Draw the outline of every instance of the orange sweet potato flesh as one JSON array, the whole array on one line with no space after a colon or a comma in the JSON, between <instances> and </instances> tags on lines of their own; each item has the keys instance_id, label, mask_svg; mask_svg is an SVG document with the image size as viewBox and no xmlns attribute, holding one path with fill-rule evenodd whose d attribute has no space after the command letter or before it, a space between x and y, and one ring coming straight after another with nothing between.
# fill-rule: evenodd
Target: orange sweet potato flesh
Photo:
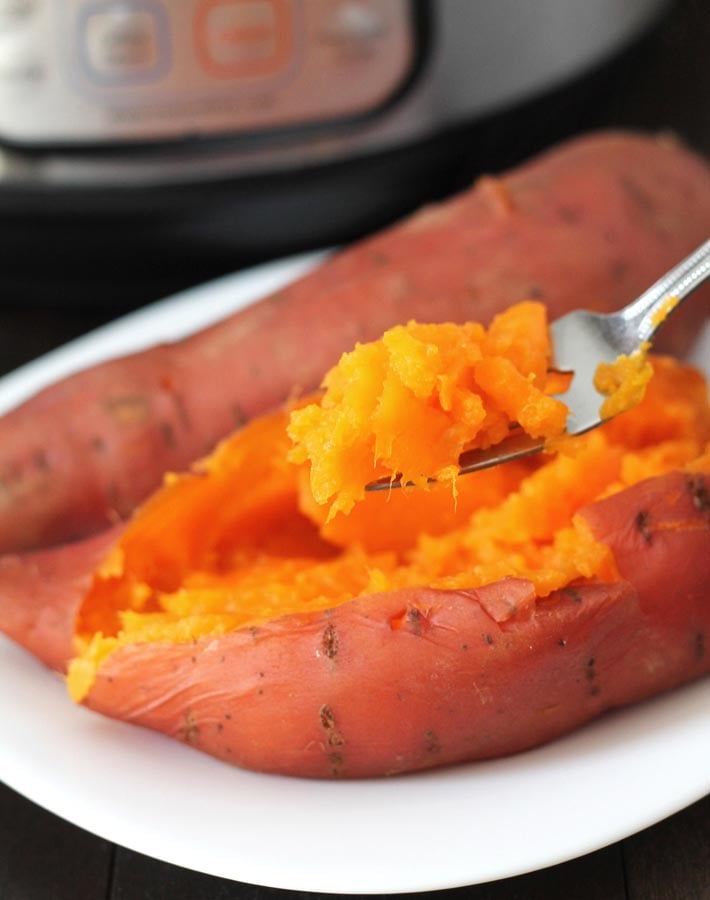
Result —
<instances>
[{"instance_id":1,"label":"orange sweet potato flesh","mask_svg":"<svg viewBox=\"0 0 710 900\"><path fill-rule=\"evenodd\" d=\"M526 300L497 315L487 330L477 323L409 324L389 329L380 340L355 346L324 376L325 395L291 414L288 432L295 445L289 458L296 463L310 462L310 489L318 504L330 504L329 519L339 512L347 515L365 495L365 485L378 479L426 489L431 479L451 485L455 496L460 455L470 449L491 447L506 438L514 427L535 438L556 439L565 431L568 410L564 403L547 393L552 350L544 305Z\"/></svg>"},{"instance_id":2,"label":"orange sweet potato flesh","mask_svg":"<svg viewBox=\"0 0 710 900\"><path fill-rule=\"evenodd\" d=\"M586 136L561 146L499 178L483 178L468 192L348 249L299 282L194 337L90 369L48 389L0 420L0 553L49 546L92 534L125 518L159 484L164 471L184 469L239 423L267 410L299 390L309 390L356 340L373 340L390 327L412 318L431 322L479 320L485 323L509 304L532 298L545 301L551 319L574 307L608 310L619 308L706 238L710 221L710 173L706 162L674 141L641 135L608 133ZM681 352L708 312L707 288L663 330L667 346Z\"/></svg>"},{"instance_id":3,"label":"orange sweet potato flesh","mask_svg":"<svg viewBox=\"0 0 710 900\"><path fill-rule=\"evenodd\" d=\"M75 653L68 680L75 697L101 713L161 731L223 760L258 770L316 777L375 776L512 753L550 740L605 712L701 676L710 669L705 647L710 624L710 408L702 376L668 359L656 359L654 377L640 407L623 414L574 446L574 454L521 462L503 480L496 469L480 501L461 514L442 511L437 494L419 493L418 534L389 543L384 507L362 502L339 547L303 511L304 474L288 461L287 410L268 415L238 432L190 474L170 478L109 545L91 541L34 556L40 567L62 559L48 591L21 615L11 613L33 576L0 568L0 628L51 664ZM367 550L358 544L358 530L372 542Z\"/></svg>"}]
</instances>

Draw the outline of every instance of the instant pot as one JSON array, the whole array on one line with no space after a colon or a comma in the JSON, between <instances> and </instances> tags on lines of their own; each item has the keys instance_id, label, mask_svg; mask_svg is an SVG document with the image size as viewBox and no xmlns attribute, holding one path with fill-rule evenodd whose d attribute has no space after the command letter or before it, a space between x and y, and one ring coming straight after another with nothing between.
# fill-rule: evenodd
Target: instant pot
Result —
<instances>
[{"instance_id":1,"label":"instant pot","mask_svg":"<svg viewBox=\"0 0 710 900\"><path fill-rule=\"evenodd\" d=\"M46 296L48 283L61 284L56 300L89 303L130 294L130 282L154 294L254 260L351 239L454 187L481 168L507 164L534 148L528 135L556 138L554 123L544 131L539 122L556 118L537 104L614 58L658 18L665 0L210 0L0 0L0 235L5 271L22 297ZM566 106L565 124L573 124L574 101ZM101 291L86 272L102 272Z\"/></svg>"}]
</instances>

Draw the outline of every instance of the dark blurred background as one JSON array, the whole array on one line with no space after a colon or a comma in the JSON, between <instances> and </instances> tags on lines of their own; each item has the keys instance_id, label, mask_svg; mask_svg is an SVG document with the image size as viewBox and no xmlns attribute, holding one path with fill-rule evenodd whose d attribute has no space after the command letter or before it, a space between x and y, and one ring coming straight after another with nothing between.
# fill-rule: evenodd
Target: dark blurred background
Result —
<instances>
[{"instance_id":1,"label":"dark blurred background","mask_svg":"<svg viewBox=\"0 0 710 900\"><path fill-rule=\"evenodd\" d=\"M143 209L127 211L115 200L97 212L102 196L92 198L93 206L70 200L68 210L48 214L46 198L26 196L14 201L0 191L0 366L4 372L67 340L136 307L221 274L278 256L351 240L397 218L426 201L463 189L481 172L501 171L565 136L592 128L617 127L672 131L697 150L710 154L710 61L710 11L705 0L675 0L649 29L620 55L558 89L423 142L392 152L323 167L319 170L249 178L236 201L244 213L228 221L219 181L183 191L146 192ZM188 205L210 211L203 223L183 223ZM300 228L294 228L275 199L288 192L289 217L300 219ZM219 239L221 214L228 222L231 240ZM243 233L233 235L234 222L243 223Z\"/></svg>"}]
</instances>

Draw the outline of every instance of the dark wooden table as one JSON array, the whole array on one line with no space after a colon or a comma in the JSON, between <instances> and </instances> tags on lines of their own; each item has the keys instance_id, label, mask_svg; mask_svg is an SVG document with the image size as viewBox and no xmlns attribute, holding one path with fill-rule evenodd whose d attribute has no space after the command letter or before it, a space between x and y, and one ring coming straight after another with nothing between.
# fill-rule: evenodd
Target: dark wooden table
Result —
<instances>
[{"instance_id":1,"label":"dark wooden table","mask_svg":"<svg viewBox=\"0 0 710 900\"><path fill-rule=\"evenodd\" d=\"M140 900L220 900L285 896L289 900L307 895L230 882L165 864L103 841L48 813L0 783L0 900ZM535 873L477 887L467 887L431 895L474 900L673 900L710 900L710 801L710 796L648 830L583 858ZM694 147L710 156L710 11L705 0L680 0L642 50L642 57L608 93L600 123L675 130ZM0 264L0 374L9 370L116 316L121 311L102 307L62 310L51 302L28 309L4 289Z\"/></svg>"}]
</instances>

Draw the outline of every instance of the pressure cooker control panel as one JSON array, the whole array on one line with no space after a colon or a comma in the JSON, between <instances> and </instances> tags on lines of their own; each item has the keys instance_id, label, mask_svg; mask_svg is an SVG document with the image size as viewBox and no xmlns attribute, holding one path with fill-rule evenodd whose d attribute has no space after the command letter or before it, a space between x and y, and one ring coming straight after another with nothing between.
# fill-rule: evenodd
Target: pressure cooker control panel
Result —
<instances>
[{"instance_id":1,"label":"pressure cooker control panel","mask_svg":"<svg viewBox=\"0 0 710 900\"><path fill-rule=\"evenodd\" d=\"M415 61L415 38L409 0L0 0L0 140L32 145L64 143L96 143L226 133L260 132L347 119L378 109L405 82Z\"/></svg>"}]
</instances>

